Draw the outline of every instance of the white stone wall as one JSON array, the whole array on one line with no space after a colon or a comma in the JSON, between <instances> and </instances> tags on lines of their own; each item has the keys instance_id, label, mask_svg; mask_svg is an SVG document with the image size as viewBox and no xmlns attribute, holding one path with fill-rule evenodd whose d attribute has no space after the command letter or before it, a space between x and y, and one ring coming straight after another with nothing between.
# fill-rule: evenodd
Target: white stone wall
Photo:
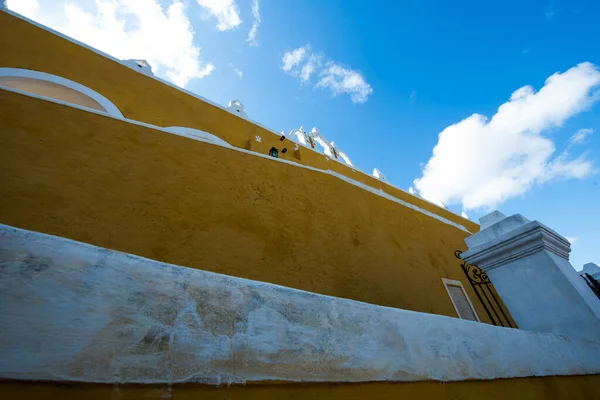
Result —
<instances>
[{"instance_id":1,"label":"white stone wall","mask_svg":"<svg viewBox=\"0 0 600 400\"><path fill-rule=\"evenodd\" d=\"M43 234L0 225L0 378L122 383L170 383L192 381L215 384L271 380L298 381L335 381L339 382L490 379L511 377L600 373L600 343L493 326L446 317L378 306L162 263Z\"/></svg>"}]
</instances>

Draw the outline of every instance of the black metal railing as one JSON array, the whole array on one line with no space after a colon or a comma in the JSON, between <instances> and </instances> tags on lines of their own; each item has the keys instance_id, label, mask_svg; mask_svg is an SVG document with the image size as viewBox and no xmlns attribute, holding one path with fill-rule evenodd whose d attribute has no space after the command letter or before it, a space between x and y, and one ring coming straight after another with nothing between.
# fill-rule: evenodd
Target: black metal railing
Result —
<instances>
[{"instance_id":1,"label":"black metal railing","mask_svg":"<svg viewBox=\"0 0 600 400\"><path fill-rule=\"evenodd\" d=\"M462 251L456 250L454 255L462 261L461 267L468 279L479 300L491 321L495 325L499 326L515 328L514 324L508 316L496 295L491 282L485 271L474 265L470 264L461 258Z\"/></svg>"},{"instance_id":2,"label":"black metal railing","mask_svg":"<svg viewBox=\"0 0 600 400\"><path fill-rule=\"evenodd\" d=\"M590 275L584 272L581 276L598 298L600 299L600 282Z\"/></svg>"}]
</instances>

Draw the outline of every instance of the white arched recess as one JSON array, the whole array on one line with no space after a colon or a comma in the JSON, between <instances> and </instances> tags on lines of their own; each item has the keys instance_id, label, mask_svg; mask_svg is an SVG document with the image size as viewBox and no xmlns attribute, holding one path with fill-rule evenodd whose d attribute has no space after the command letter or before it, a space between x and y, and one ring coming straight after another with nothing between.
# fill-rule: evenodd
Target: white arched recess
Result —
<instances>
[{"instance_id":1,"label":"white arched recess","mask_svg":"<svg viewBox=\"0 0 600 400\"><path fill-rule=\"evenodd\" d=\"M228 147L232 147L229 143L217 136L201 130L185 127L173 126L169 127L163 128L164 130L183 136L191 138L214 143L223 146Z\"/></svg>"},{"instance_id":2,"label":"white arched recess","mask_svg":"<svg viewBox=\"0 0 600 400\"><path fill-rule=\"evenodd\" d=\"M53 84L67 88L89 98L96 103L107 113L115 117L124 118L119 109L108 99L97 92L83 85L65 78L58 76L38 71L16 68L6 68L4 67L0 69L0 87L4 86L11 87L15 89L47 97L51 97L61 101L70 102L58 97L54 97L46 91L42 94L33 91L20 89L18 84L14 86L6 85L2 85L2 78L12 78L21 79L29 84L34 83L36 81L49 82ZM72 104L82 105L89 108L99 109L96 107L90 107L83 104L77 104L76 102Z\"/></svg>"}]
</instances>

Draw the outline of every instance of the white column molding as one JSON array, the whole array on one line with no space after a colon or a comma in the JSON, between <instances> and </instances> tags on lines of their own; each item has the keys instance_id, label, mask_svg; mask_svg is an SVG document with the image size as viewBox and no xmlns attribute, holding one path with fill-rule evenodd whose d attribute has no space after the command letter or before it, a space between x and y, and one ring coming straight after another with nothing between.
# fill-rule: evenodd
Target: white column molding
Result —
<instances>
[{"instance_id":1,"label":"white column molding","mask_svg":"<svg viewBox=\"0 0 600 400\"><path fill-rule=\"evenodd\" d=\"M530 221L519 214L507 217L497 211L480 219L482 230L464 240L470 250L462 253L462 259L478 266L487 273L519 328L541 332L550 332L572 337L600 340L600 302L568 261L570 246L568 240L551 229L537 221Z\"/></svg>"}]
</instances>

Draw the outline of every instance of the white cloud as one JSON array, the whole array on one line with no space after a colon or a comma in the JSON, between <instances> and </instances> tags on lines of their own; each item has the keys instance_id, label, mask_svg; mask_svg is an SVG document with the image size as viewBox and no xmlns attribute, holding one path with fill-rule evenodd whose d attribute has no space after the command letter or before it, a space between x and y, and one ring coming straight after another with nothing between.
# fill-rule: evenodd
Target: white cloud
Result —
<instances>
[{"instance_id":1,"label":"white cloud","mask_svg":"<svg viewBox=\"0 0 600 400\"><path fill-rule=\"evenodd\" d=\"M253 23L250 31L249 32L247 40L250 46L258 46L256 39L257 32L261 21L259 10L259 5L258 0L253 0L252 5Z\"/></svg>"},{"instance_id":2,"label":"white cloud","mask_svg":"<svg viewBox=\"0 0 600 400\"><path fill-rule=\"evenodd\" d=\"M584 129L580 129L571 137L570 142L574 144L580 144L584 143L587 137L595 132L595 130L594 129L586 128L582 128Z\"/></svg>"},{"instance_id":3,"label":"white cloud","mask_svg":"<svg viewBox=\"0 0 600 400\"><path fill-rule=\"evenodd\" d=\"M578 237L567 237L565 238L569 241L571 245L577 242L578 241Z\"/></svg>"},{"instance_id":4,"label":"white cloud","mask_svg":"<svg viewBox=\"0 0 600 400\"><path fill-rule=\"evenodd\" d=\"M489 120L478 113L444 129L440 134L432 156L424 167L422 177L413 182L423 197L438 203L462 203L463 209L491 208L508 199L524 193L534 185L556 179L582 178L592 173L592 163L583 156L571 159L569 146L559 155L552 158L555 148L553 141L541 134L545 131L562 125L565 121L588 108L599 99L600 71L591 63L582 63L562 73L556 73L547 79L544 86L537 92L529 85L515 91L508 102L501 105L495 115Z\"/></svg>"},{"instance_id":5,"label":"white cloud","mask_svg":"<svg viewBox=\"0 0 600 400\"><path fill-rule=\"evenodd\" d=\"M6 5L9 9L20 14L28 17L32 15L36 15L39 9L39 4L37 0L7 0Z\"/></svg>"},{"instance_id":6,"label":"white cloud","mask_svg":"<svg viewBox=\"0 0 600 400\"><path fill-rule=\"evenodd\" d=\"M304 64L299 71L299 77L302 83L304 84L309 82L311 77L316 71L322 67L323 63L323 56L320 54L314 54L314 53L309 56Z\"/></svg>"},{"instance_id":7,"label":"white cloud","mask_svg":"<svg viewBox=\"0 0 600 400\"><path fill-rule=\"evenodd\" d=\"M234 29L242 23L239 13L239 9L235 0L197 0L198 4L205 9L209 17L217 18L217 29L223 31Z\"/></svg>"},{"instance_id":8,"label":"white cloud","mask_svg":"<svg viewBox=\"0 0 600 400\"><path fill-rule=\"evenodd\" d=\"M358 71L349 69L335 63L330 62L326 68L321 72L321 79L315 86L329 88L335 96L344 93L349 94L353 103L363 103L367 101L368 97L373 91L370 85L365 80L361 73Z\"/></svg>"},{"instance_id":9,"label":"white cloud","mask_svg":"<svg viewBox=\"0 0 600 400\"><path fill-rule=\"evenodd\" d=\"M282 58L282 69L290 75L299 78L302 84L308 83L312 76L318 75L318 80L314 87L329 89L335 97L340 94L348 94L354 103L363 103L367 101L369 95L373 93L373 90L360 72L327 59L321 54L311 52L310 47L306 45L293 50L285 52Z\"/></svg>"},{"instance_id":10,"label":"white cloud","mask_svg":"<svg viewBox=\"0 0 600 400\"><path fill-rule=\"evenodd\" d=\"M290 72L293 68L297 66L304 60L308 50L308 46L303 46L305 47L300 47L292 51L285 52L282 61L282 69L286 72Z\"/></svg>"},{"instance_id":11,"label":"white cloud","mask_svg":"<svg viewBox=\"0 0 600 400\"><path fill-rule=\"evenodd\" d=\"M200 61L200 48L193 44L194 32L187 17L183 3L178 0L173 0L165 11L156 0L95 0L95 7L88 3L86 7L64 0L43 4L54 7L57 12L45 12L36 0L8 0L8 8L49 27L120 59L145 59L151 64L153 72L182 87L186 85L190 79L201 78L210 74L214 68L212 64Z\"/></svg>"},{"instance_id":12,"label":"white cloud","mask_svg":"<svg viewBox=\"0 0 600 400\"><path fill-rule=\"evenodd\" d=\"M231 63L228 65L233 69L234 73L240 77L240 79L243 75L243 71L240 69L236 67Z\"/></svg>"}]
</instances>

